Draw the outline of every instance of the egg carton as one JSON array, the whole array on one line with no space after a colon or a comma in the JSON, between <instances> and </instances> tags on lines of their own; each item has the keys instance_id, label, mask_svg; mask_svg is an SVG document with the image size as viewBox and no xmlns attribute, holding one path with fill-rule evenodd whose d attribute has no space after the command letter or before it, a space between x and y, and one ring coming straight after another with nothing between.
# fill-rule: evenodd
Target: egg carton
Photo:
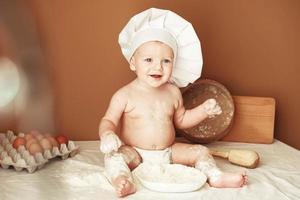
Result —
<instances>
[{"instance_id":1,"label":"egg carton","mask_svg":"<svg viewBox=\"0 0 300 200\"><path fill-rule=\"evenodd\" d=\"M18 149L13 148L12 144L17 136L11 131L7 131L7 133L0 133L0 164L2 168L7 169L12 166L16 171L21 171L25 168L30 174L37 170L42 168L50 159L57 157L61 157L63 160L69 158L67 157L72 157L78 153L79 147L75 145L74 141L69 141L68 144L60 144L59 147L54 147L50 150L46 150L42 153L36 153L35 155L31 155L27 149L22 145L19 146ZM20 137L24 137L25 133L19 133L18 136Z\"/></svg>"}]
</instances>

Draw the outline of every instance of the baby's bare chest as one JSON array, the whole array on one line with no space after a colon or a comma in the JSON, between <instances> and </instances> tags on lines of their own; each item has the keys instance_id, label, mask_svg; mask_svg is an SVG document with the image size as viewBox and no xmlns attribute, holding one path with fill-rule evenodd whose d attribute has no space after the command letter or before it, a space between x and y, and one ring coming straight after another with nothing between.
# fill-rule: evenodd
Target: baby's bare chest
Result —
<instances>
[{"instance_id":1,"label":"baby's bare chest","mask_svg":"<svg viewBox=\"0 0 300 200\"><path fill-rule=\"evenodd\" d=\"M149 98L141 97L137 97L128 102L128 111L126 114L127 117L134 118L149 118L154 120L157 119L157 120L169 118L173 116L175 109L175 104L173 99L167 97L161 98L147 97Z\"/></svg>"}]
</instances>

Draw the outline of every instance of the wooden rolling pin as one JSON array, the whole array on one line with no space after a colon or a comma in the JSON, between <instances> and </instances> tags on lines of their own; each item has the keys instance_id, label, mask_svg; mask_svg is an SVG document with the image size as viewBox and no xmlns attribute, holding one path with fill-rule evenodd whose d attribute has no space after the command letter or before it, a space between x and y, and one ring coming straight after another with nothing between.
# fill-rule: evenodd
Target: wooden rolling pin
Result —
<instances>
[{"instance_id":1,"label":"wooden rolling pin","mask_svg":"<svg viewBox=\"0 0 300 200\"><path fill-rule=\"evenodd\" d=\"M231 163L242 166L248 168L256 168L259 162L259 156L257 152L249 150L226 150L210 149L210 153L214 156L215 156L228 159Z\"/></svg>"}]
</instances>

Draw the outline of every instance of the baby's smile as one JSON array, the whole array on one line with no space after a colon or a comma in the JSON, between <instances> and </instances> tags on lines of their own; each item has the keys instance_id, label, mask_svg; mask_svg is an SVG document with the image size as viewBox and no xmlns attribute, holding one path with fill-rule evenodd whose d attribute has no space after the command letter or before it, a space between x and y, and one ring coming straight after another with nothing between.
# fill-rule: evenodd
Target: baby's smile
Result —
<instances>
[{"instance_id":1,"label":"baby's smile","mask_svg":"<svg viewBox=\"0 0 300 200\"><path fill-rule=\"evenodd\" d=\"M159 74L153 74L149 76L153 77L151 78L158 79L159 79L163 76Z\"/></svg>"}]
</instances>

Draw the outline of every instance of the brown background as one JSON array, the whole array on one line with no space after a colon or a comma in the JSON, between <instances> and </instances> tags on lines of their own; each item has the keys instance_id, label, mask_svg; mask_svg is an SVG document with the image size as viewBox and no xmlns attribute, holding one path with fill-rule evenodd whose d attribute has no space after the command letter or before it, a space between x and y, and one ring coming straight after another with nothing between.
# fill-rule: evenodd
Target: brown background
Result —
<instances>
[{"instance_id":1,"label":"brown background","mask_svg":"<svg viewBox=\"0 0 300 200\"><path fill-rule=\"evenodd\" d=\"M300 71L300 25L300 0L259 0L247 1L231 0L227 1L205 0L197 0L175 1L171 0L157 1L130 1L68 0L55 0L51 1L29 0L27 4L31 10L35 22L43 54L50 69L50 75L53 86L55 101L55 120L57 132L63 133L75 140L90 140L98 138L97 132L98 124L106 109L112 94L119 88L133 79L135 75L129 70L127 62L122 56L117 42L119 33L130 17L139 12L150 7L169 9L177 13L192 23L201 41L204 63L202 77L214 79L222 83L235 95L259 96L274 97L276 101L275 137L290 145L300 149L299 105L300 99L299 77Z\"/></svg>"}]
</instances>

